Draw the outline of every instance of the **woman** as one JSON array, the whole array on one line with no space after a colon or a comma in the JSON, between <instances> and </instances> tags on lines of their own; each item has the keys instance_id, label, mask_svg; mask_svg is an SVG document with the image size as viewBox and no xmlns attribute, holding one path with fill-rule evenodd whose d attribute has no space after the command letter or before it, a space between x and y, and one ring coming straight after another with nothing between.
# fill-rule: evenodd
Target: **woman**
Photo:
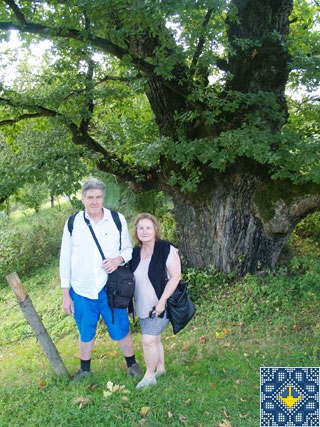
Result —
<instances>
[{"instance_id":1,"label":"woman","mask_svg":"<svg viewBox=\"0 0 320 427\"><path fill-rule=\"evenodd\" d=\"M181 278L181 263L178 251L175 247L168 242L160 239L159 226L156 219L153 215L146 213L141 213L136 218L134 224L134 239L139 243L133 250L133 256L130 263L131 268L134 273L136 285L135 290L135 298L136 312L140 322L142 333L142 340L143 350L146 367L145 375L136 387L138 389L156 384L156 378L166 373L164 358L164 351L161 340L161 333L169 322L166 315L166 304L167 300L174 292Z\"/></svg>"}]
</instances>

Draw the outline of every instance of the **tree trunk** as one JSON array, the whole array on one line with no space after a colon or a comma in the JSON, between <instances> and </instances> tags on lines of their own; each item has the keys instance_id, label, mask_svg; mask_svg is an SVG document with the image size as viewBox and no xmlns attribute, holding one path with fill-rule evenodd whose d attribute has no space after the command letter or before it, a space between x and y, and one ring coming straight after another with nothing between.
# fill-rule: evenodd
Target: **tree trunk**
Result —
<instances>
[{"instance_id":1,"label":"tree trunk","mask_svg":"<svg viewBox=\"0 0 320 427\"><path fill-rule=\"evenodd\" d=\"M229 56L228 70L234 77L227 83L227 89L235 90L244 93L257 93L261 90L272 93L276 96L279 107L284 114L283 121L278 119L274 121L269 118L265 121L269 123L271 131L279 130L287 118L287 108L285 96L285 89L290 69L290 56L285 41L289 33L289 18L293 5L293 0L233 0L233 4L238 8L238 20L229 20L228 38L230 43L238 54ZM238 44L239 40L251 40L248 48L244 49Z\"/></svg>"},{"instance_id":2,"label":"tree trunk","mask_svg":"<svg viewBox=\"0 0 320 427\"><path fill-rule=\"evenodd\" d=\"M319 209L320 203L320 197L319 193L312 194L312 187L309 185L309 193L303 188L294 188L291 182L274 183L266 178L264 182L258 174L246 172L237 169L224 174L214 174L211 179L207 181L207 186L202 188L201 194L189 195L177 192L173 194L175 216L177 221L177 229L180 249L190 267L206 268L210 265L214 265L218 271L227 273L233 271L240 275L274 268L284 245L297 223L309 213ZM274 193L274 200L270 199L270 193ZM304 195L299 197L299 192Z\"/></svg>"},{"instance_id":3,"label":"tree trunk","mask_svg":"<svg viewBox=\"0 0 320 427\"><path fill-rule=\"evenodd\" d=\"M273 268L285 243L296 225L302 218L320 207L319 189L315 190L313 195L312 189L305 186L296 187L292 182L274 182L269 178L270 174L266 167L251 160L238 157L235 164L223 173L213 170L205 170L205 166L200 164L202 175L196 194L191 194L168 188L174 202L174 208L181 251L189 266L203 268L214 265L218 271L227 272L233 271L240 274ZM236 53L228 57L225 68L230 74L226 84L226 94L232 97L233 90L243 94L272 93L275 97L279 114L269 114L272 108L265 105L254 104L250 107L239 105L235 112L224 111L221 115L221 120L213 124L213 129L199 125L200 119L196 122L190 122L191 126L186 130L188 123L183 123L183 130L191 141L194 138L208 138L208 144L219 144L214 137L225 131L241 127L247 120L246 114L259 112L264 131L268 129L271 135L281 129L287 118L287 109L285 97L285 88L290 70L290 56L287 49L286 40L289 30L289 17L293 4L293 0L233 0L231 3L237 8L237 19L230 13L227 32L230 45ZM165 129L160 124L169 122L163 111L154 109L161 134L165 134ZM155 100L159 99L159 89L153 86ZM163 167L164 174L170 175ZM172 132L173 140L176 134ZM272 150L278 147L271 146Z\"/></svg>"},{"instance_id":4,"label":"tree trunk","mask_svg":"<svg viewBox=\"0 0 320 427\"><path fill-rule=\"evenodd\" d=\"M56 348L36 311L19 278L16 273L12 273L5 277L8 283L15 294L20 305L21 309L34 332L44 352L56 374L59 376L69 375L67 370Z\"/></svg>"}]
</instances>

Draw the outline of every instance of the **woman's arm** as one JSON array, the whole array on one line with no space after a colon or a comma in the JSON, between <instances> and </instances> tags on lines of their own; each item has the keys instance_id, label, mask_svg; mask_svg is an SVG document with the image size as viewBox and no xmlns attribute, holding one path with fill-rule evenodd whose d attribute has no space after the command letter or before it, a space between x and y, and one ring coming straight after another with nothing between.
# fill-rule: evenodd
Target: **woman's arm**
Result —
<instances>
[{"instance_id":1,"label":"woman's arm","mask_svg":"<svg viewBox=\"0 0 320 427\"><path fill-rule=\"evenodd\" d=\"M165 309L168 298L173 294L179 283L181 279L181 262L179 254L176 249L175 252L170 261L170 263L167 267L167 270L169 279L162 294L162 295L157 304L155 310L157 316L161 314Z\"/></svg>"}]
</instances>

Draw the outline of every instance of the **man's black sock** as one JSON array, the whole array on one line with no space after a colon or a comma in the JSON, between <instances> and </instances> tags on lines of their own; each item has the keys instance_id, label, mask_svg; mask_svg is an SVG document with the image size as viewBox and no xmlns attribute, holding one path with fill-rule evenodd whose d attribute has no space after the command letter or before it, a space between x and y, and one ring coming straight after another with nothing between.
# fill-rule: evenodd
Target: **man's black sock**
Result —
<instances>
[{"instance_id":1,"label":"man's black sock","mask_svg":"<svg viewBox=\"0 0 320 427\"><path fill-rule=\"evenodd\" d=\"M90 372L91 359L87 360L81 360L80 358L81 365L81 369L84 371Z\"/></svg>"},{"instance_id":2,"label":"man's black sock","mask_svg":"<svg viewBox=\"0 0 320 427\"><path fill-rule=\"evenodd\" d=\"M126 363L127 363L127 367L131 367L132 365L136 363L135 355L129 357L125 357Z\"/></svg>"}]
</instances>

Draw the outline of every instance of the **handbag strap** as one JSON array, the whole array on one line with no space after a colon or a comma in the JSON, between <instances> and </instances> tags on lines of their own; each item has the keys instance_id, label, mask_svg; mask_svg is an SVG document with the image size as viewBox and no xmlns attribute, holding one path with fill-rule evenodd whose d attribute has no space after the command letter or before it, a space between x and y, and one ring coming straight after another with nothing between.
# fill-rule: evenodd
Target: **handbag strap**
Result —
<instances>
[{"instance_id":1,"label":"handbag strap","mask_svg":"<svg viewBox=\"0 0 320 427\"><path fill-rule=\"evenodd\" d=\"M85 213L86 212L83 212L84 220L88 226L94 240L97 246L102 258L102 260L105 260L105 257L101 247L96 236L89 220L89 219L86 218Z\"/></svg>"}]
</instances>

